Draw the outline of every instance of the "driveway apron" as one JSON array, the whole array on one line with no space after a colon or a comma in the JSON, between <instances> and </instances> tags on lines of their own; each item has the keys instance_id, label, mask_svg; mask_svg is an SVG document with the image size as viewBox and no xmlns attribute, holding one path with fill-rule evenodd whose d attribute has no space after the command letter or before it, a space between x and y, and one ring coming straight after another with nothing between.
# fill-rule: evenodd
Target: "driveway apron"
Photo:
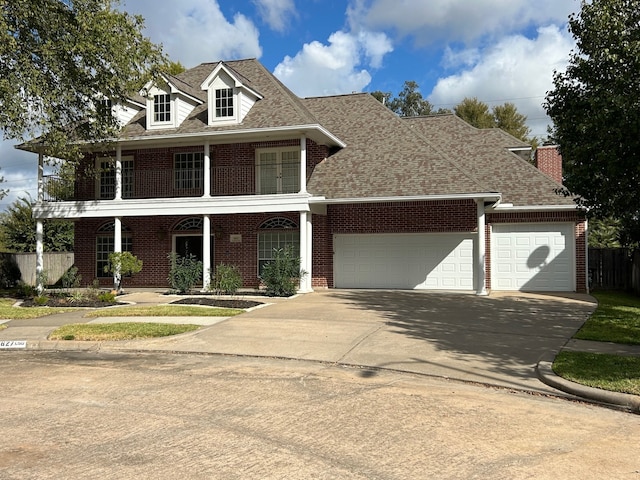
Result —
<instances>
[{"instance_id":1,"label":"driveway apron","mask_svg":"<svg viewBox=\"0 0 640 480\"><path fill-rule=\"evenodd\" d=\"M197 333L157 342L157 348L271 357L294 358L372 367L363 371L363 375L375 375L375 368L386 368L511 388L549 393L558 391L545 385L536 378L535 365L545 355L557 353L582 324L595 307L593 299L586 295L550 295L494 293L486 298L470 294L415 291L345 290L325 290L299 296L248 312L207 328Z\"/></svg>"}]
</instances>

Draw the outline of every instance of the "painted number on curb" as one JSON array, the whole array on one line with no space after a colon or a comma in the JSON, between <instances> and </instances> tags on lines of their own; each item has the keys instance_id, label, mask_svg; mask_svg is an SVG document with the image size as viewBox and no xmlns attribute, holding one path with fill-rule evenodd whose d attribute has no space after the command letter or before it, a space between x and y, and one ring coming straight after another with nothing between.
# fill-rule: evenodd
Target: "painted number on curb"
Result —
<instances>
[{"instance_id":1,"label":"painted number on curb","mask_svg":"<svg viewBox=\"0 0 640 480\"><path fill-rule=\"evenodd\" d=\"M0 349L9 349L26 348L27 344L26 340L18 340L16 341L6 340L4 341L0 341Z\"/></svg>"}]
</instances>

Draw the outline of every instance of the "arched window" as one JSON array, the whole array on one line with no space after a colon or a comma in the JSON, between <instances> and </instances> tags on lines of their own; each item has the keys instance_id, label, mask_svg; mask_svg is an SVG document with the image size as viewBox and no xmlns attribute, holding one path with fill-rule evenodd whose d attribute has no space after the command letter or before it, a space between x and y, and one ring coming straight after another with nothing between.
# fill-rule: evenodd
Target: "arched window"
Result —
<instances>
[{"instance_id":1,"label":"arched window","mask_svg":"<svg viewBox=\"0 0 640 480\"><path fill-rule=\"evenodd\" d=\"M114 252L115 247L114 234L116 224L112 221L103 224L97 229L96 242L96 277L109 277L112 275L104 271L108 263L109 255ZM130 229L124 225L122 225L121 247L123 252L132 252L132 239Z\"/></svg>"},{"instance_id":2,"label":"arched window","mask_svg":"<svg viewBox=\"0 0 640 480\"><path fill-rule=\"evenodd\" d=\"M191 217L181 221L174 227L174 231L181 231L179 232L188 231L202 231L203 221L202 217Z\"/></svg>"},{"instance_id":3,"label":"arched window","mask_svg":"<svg viewBox=\"0 0 640 480\"><path fill-rule=\"evenodd\" d=\"M262 273L263 267L273 259L275 250L281 249L290 245L293 247L295 255L299 256L300 238L298 226L290 219L283 217L274 217L262 223L259 228L258 237L258 276Z\"/></svg>"}]
</instances>

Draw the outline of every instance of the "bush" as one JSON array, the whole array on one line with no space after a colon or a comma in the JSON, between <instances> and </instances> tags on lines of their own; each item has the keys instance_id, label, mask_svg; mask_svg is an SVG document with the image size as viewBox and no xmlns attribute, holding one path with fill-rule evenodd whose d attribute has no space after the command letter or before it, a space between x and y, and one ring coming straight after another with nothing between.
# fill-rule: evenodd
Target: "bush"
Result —
<instances>
[{"instance_id":1,"label":"bush","mask_svg":"<svg viewBox=\"0 0 640 480\"><path fill-rule=\"evenodd\" d=\"M185 293L192 289L199 281L202 275L202 262L197 260L195 256L191 255L184 257L171 252L168 256L170 263L170 268L168 280L170 287L180 293Z\"/></svg>"},{"instance_id":2,"label":"bush","mask_svg":"<svg viewBox=\"0 0 640 480\"><path fill-rule=\"evenodd\" d=\"M40 306L43 306L47 304L49 300L49 297L45 295L38 295L33 298L34 303Z\"/></svg>"},{"instance_id":3,"label":"bush","mask_svg":"<svg viewBox=\"0 0 640 480\"><path fill-rule=\"evenodd\" d=\"M300 257L295 256L293 250L293 246L288 246L283 249L274 249L274 257L272 261L264 265L261 278L267 289L266 293L270 296L291 296L298 290L299 280L307 273L300 269Z\"/></svg>"},{"instance_id":4,"label":"bush","mask_svg":"<svg viewBox=\"0 0 640 480\"><path fill-rule=\"evenodd\" d=\"M0 288L11 288L18 284L21 278L21 273L19 268L13 257L7 254L0 255Z\"/></svg>"},{"instance_id":5,"label":"bush","mask_svg":"<svg viewBox=\"0 0 640 480\"><path fill-rule=\"evenodd\" d=\"M65 272L61 278L61 282L63 289L68 290L79 287L81 282L82 276L78 272L78 268L74 265Z\"/></svg>"},{"instance_id":6,"label":"bush","mask_svg":"<svg viewBox=\"0 0 640 480\"><path fill-rule=\"evenodd\" d=\"M115 300L116 295L112 292L101 292L97 297L100 302L109 303L113 303Z\"/></svg>"},{"instance_id":7,"label":"bush","mask_svg":"<svg viewBox=\"0 0 640 480\"><path fill-rule=\"evenodd\" d=\"M236 293L238 289L242 287L242 277L237 267L232 265L222 263L216 266L215 274L212 277L211 287L216 294L223 294L232 295Z\"/></svg>"}]
</instances>

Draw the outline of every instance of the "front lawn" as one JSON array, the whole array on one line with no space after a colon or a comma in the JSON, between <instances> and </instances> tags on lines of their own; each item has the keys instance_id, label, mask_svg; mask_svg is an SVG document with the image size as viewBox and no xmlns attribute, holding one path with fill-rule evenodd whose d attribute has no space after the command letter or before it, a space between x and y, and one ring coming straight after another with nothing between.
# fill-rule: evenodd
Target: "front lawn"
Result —
<instances>
[{"instance_id":1,"label":"front lawn","mask_svg":"<svg viewBox=\"0 0 640 480\"><path fill-rule=\"evenodd\" d=\"M556 358L553 367L554 372L565 379L584 385L610 391L640 395L640 357L623 356L582 352L565 352L560 353Z\"/></svg>"},{"instance_id":2,"label":"front lawn","mask_svg":"<svg viewBox=\"0 0 640 480\"><path fill-rule=\"evenodd\" d=\"M63 313L77 310L77 308L72 308L66 307L62 308L40 307L29 307L31 308L14 307L15 301L14 299L6 298L0 298L0 319L30 319L58 313Z\"/></svg>"},{"instance_id":3,"label":"front lawn","mask_svg":"<svg viewBox=\"0 0 640 480\"><path fill-rule=\"evenodd\" d=\"M591 294L598 300L598 307L592 315L574 337L578 339L629 344L640 344L640 297L620 292L595 292Z\"/></svg>"},{"instance_id":4,"label":"front lawn","mask_svg":"<svg viewBox=\"0 0 640 480\"><path fill-rule=\"evenodd\" d=\"M145 306L134 305L136 306L117 307L101 309L89 312L85 315L86 318L107 317L130 317L153 316L161 317L174 316L201 316L228 317L237 315L244 312L245 310L225 308L215 308L194 306L182 305L167 305Z\"/></svg>"},{"instance_id":5,"label":"front lawn","mask_svg":"<svg viewBox=\"0 0 640 480\"><path fill-rule=\"evenodd\" d=\"M179 325L160 323L113 323L109 324L71 324L60 327L49 335L50 340L106 341L113 341L161 337L175 335L196 330L201 327L196 325L186 324L179 324Z\"/></svg>"}]
</instances>

